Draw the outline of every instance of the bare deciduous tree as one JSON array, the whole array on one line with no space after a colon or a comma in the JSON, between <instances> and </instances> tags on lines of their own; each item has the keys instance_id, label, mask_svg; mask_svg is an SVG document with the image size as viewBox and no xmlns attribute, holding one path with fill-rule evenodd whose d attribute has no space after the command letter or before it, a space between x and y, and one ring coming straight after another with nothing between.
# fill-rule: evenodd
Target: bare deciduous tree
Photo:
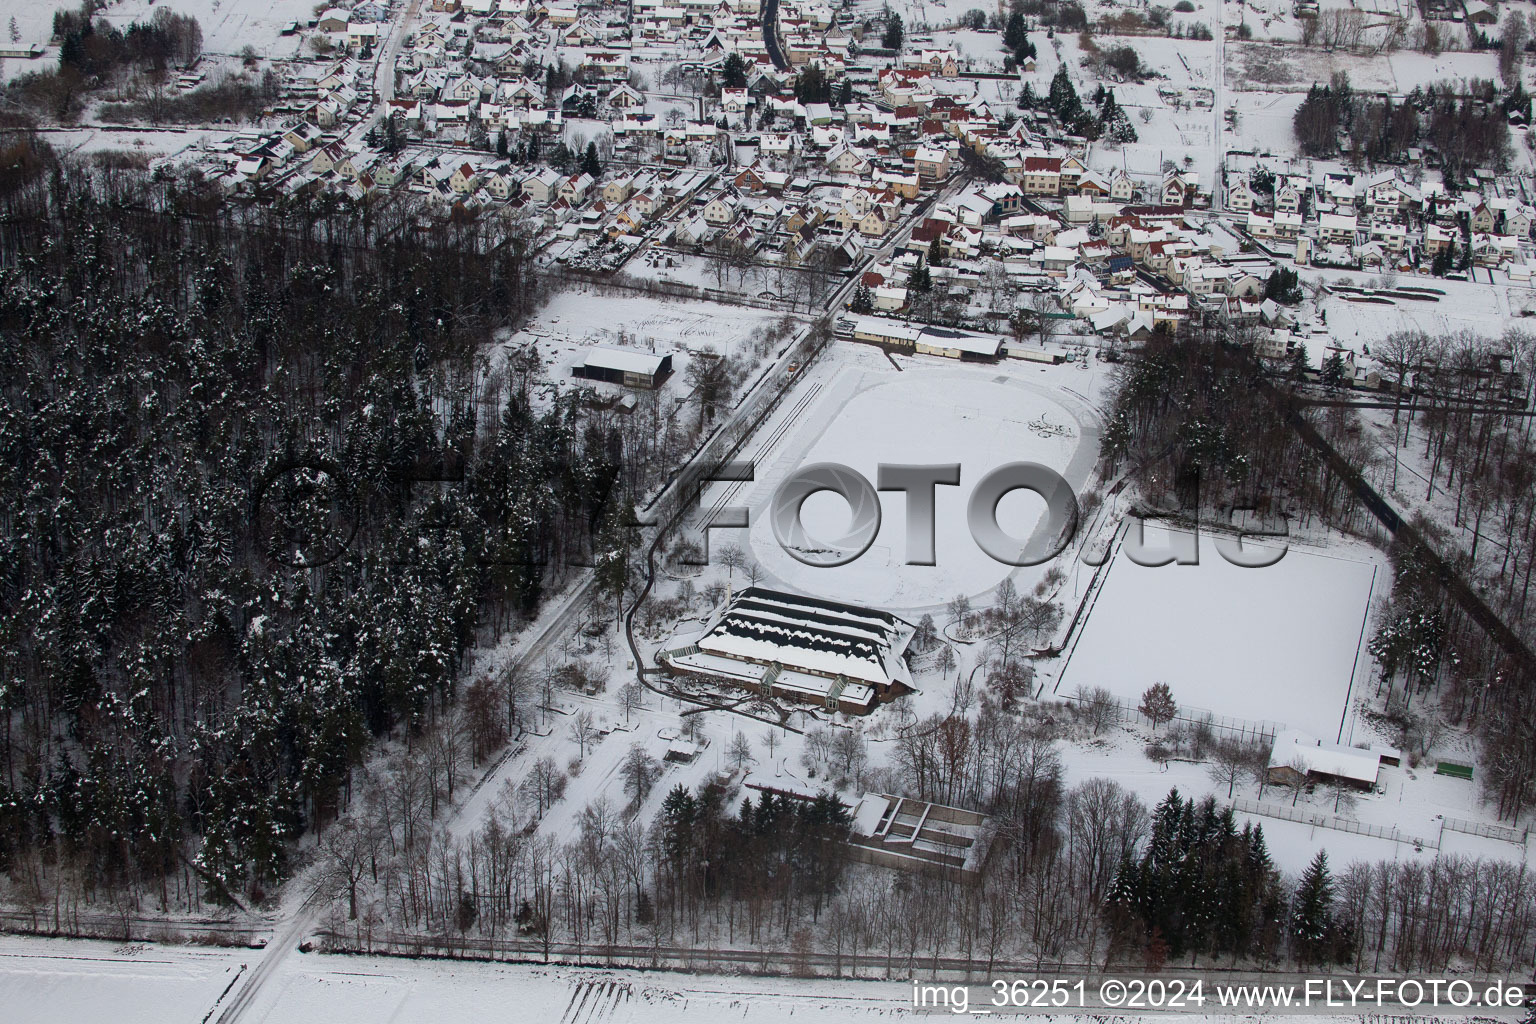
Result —
<instances>
[{"instance_id":1,"label":"bare deciduous tree","mask_svg":"<svg viewBox=\"0 0 1536 1024\"><path fill-rule=\"evenodd\" d=\"M546 756L541 758L531 767L520 788L521 794L535 804L537 817L542 818L546 811L562 797L566 782L566 775L558 766L553 757Z\"/></svg>"},{"instance_id":2,"label":"bare deciduous tree","mask_svg":"<svg viewBox=\"0 0 1536 1024\"><path fill-rule=\"evenodd\" d=\"M618 694L619 705L624 711L626 724L628 723L633 712L643 707L644 689L636 682L631 682L620 688Z\"/></svg>"},{"instance_id":3,"label":"bare deciduous tree","mask_svg":"<svg viewBox=\"0 0 1536 1024\"><path fill-rule=\"evenodd\" d=\"M1245 775L1252 760L1251 753L1238 741L1231 739L1224 739L1216 742L1213 759L1208 771L1212 780L1219 784L1225 782L1228 786L1228 798L1232 799L1236 782Z\"/></svg>"},{"instance_id":4,"label":"bare deciduous tree","mask_svg":"<svg viewBox=\"0 0 1536 1024\"><path fill-rule=\"evenodd\" d=\"M1121 711L1119 702L1109 690L1103 687L1079 687L1075 695L1084 718L1094 735L1098 735L1104 728L1113 726L1120 721Z\"/></svg>"},{"instance_id":5,"label":"bare deciduous tree","mask_svg":"<svg viewBox=\"0 0 1536 1024\"><path fill-rule=\"evenodd\" d=\"M596 737L597 731L590 713L584 710L575 715L568 728L568 734L572 741L578 745L578 758L584 759L586 750Z\"/></svg>"},{"instance_id":6,"label":"bare deciduous tree","mask_svg":"<svg viewBox=\"0 0 1536 1024\"><path fill-rule=\"evenodd\" d=\"M658 761L646 751L641 744L636 743L631 746L620 765L620 773L624 781L625 790L637 804L649 794L654 783L660 777L661 767Z\"/></svg>"},{"instance_id":7,"label":"bare deciduous tree","mask_svg":"<svg viewBox=\"0 0 1536 1024\"><path fill-rule=\"evenodd\" d=\"M319 844L335 877L348 888L349 920L358 920L358 886L377 854L379 839L378 831L369 823L363 823L349 816L337 822L321 836Z\"/></svg>"}]
</instances>

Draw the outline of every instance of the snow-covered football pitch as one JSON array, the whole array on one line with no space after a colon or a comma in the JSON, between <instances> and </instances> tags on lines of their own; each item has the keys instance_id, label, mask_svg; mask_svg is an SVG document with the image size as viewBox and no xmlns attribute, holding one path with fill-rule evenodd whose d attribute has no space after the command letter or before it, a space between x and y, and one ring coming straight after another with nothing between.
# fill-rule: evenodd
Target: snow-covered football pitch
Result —
<instances>
[{"instance_id":1,"label":"snow-covered football pitch","mask_svg":"<svg viewBox=\"0 0 1536 1024\"><path fill-rule=\"evenodd\" d=\"M725 504L749 508L750 530L712 530L711 548L734 544L748 550L761 567L764 583L820 597L876 606L907 616L938 610L957 595L980 600L1012 572L1021 592L1031 587L1044 567L1016 570L989 557L972 539L965 520L970 492L989 471L1009 462L1038 462L1058 472L1079 492L1090 478L1097 455L1098 420L1087 399L1072 388L1088 389L1091 375L1068 367L1052 367L1044 375L1034 364L967 365L933 357L897 357L901 372L877 349L840 343L789 396L743 454L757 466L754 483L714 487L705 495L704 508ZM868 551L838 568L807 565L790 556L777 541L768 516L777 487L798 470L820 462L849 466L874 485L880 464L959 464L960 485L935 488L935 565L908 565L906 497L901 491L880 492L880 529ZM835 538L845 532L851 516L847 502L832 492L821 492L805 501L800 518L812 538ZM1006 495L998 506L998 523L1010 536L1029 537L1042 519L1045 501L1022 489Z\"/></svg>"},{"instance_id":2,"label":"snow-covered football pitch","mask_svg":"<svg viewBox=\"0 0 1536 1024\"><path fill-rule=\"evenodd\" d=\"M1388 586L1380 554L1363 545L1339 541L1324 549L1288 543L1277 563L1261 567L1243 567L1226 560L1210 533L1199 536L1199 564L1150 567L1131 560L1123 534L1055 687L1059 696L1071 696L1080 687L1104 687L1133 708L1151 683L1167 682L1180 706L1253 722L1269 722L1304 730L1326 741L1351 741L1351 693L1368 684L1370 658L1364 649L1371 600ZM1168 533L1148 524L1145 541L1148 550L1166 546ZM1244 548L1277 551L1246 542Z\"/></svg>"},{"instance_id":3,"label":"snow-covered football pitch","mask_svg":"<svg viewBox=\"0 0 1536 1024\"><path fill-rule=\"evenodd\" d=\"M933 357L896 357L897 366L872 347L840 345L790 394L743 454L755 461L754 482L712 487L703 507L746 506L750 529L712 531L711 547L738 544L760 565L761 582L825 598L877 606L911 618L928 611L941 621L945 604L959 594L986 606L999 582L1011 576L1020 592L1029 592L1048 566L1012 569L982 552L966 528L966 504L976 481L1004 462L1037 461L1061 473L1080 495L1093 486L1100 420L1091 405L1104 374L1063 366L1042 369L1010 360L992 367L961 364ZM1079 686L1103 686L1133 708L1151 682L1167 681L1183 708L1232 719L1304 729L1323 739L1352 741L1351 693L1368 684L1370 658L1363 651L1371 602L1389 587L1382 556L1366 545L1336 538L1289 543L1278 563L1247 569L1225 560L1208 534L1199 540L1200 564L1146 568L1134 563L1119 542L1058 672L1047 683L1058 696L1070 697ZM768 517L776 489L799 468L825 461L847 465L874 483L880 463L961 464L960 486L935 488L935 566L908 565L906 498L900 491L880 492L881 523L873 545L855 561L833 568L805 565L781 548ZM806 531L816 537L839 537L851 519L847 502L825 491L807 499L801 513ZM1015 491L999 504L998 523L1012 536L1027 537L1044 516L1044 501L1027 491ZM1057 563L1072 575L1061 596L1069 618L1092 569L1069 561ZM1149 525L1145 543L1153 549L1167 540Z\"/></svg>"}]
</instances>

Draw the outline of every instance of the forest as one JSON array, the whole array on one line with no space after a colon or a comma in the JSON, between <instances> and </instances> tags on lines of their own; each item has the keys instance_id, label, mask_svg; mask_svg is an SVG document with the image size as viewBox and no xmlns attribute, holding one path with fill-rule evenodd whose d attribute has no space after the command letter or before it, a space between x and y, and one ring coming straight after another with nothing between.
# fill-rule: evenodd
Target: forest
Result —
<instances>
[{"instance_id":1,"label":"forest","mask_svg":"<svg viewBox=\"0 0 1536 1024\"><path fill-rule=\"evenodd\" d=\"M1392 457L1378 459L1374 471L1381 485L1403 494L1410 507L1435 505L1444 511L1433 519L1418 513L1414 523L1511 631L1523 650L1493 641L1447 593L1444 579L1412 549L1394 552L1395 584L1391 602L1382 612L1370 646L1382 667L1387 718L1425 747L1438 736L1437 711L1451 724L1470 727L1481 741L1484 793L1501 816L1516 820L1536 803L1536 670L1530 658L1533 630L1530 588L1536 553L1536 451L1530 414L1536 339L1516 328L1498 338L1399 331L1376 348L1390 381L1417 386L1394 404L1386 430ZM1401 466L1415 459L1425 471L1412 478Z\"/></svg>"},{"instance_id":2,"label":"forest","mask_svg":"<svg viewBox=\"0 0 1536 1024\"><path fill-rule=\"evenodd\" d=\"M1134 470L1150 508L1185 512L1250 508L1385 541L1390 539L1345 481L1294 430L1287 411L1299 400L1296 413L1382 494L1389 494L1427 544L1513 632L1513 639L1493 636L1452 596L1445 573L1415 544L1398 541L1390 545L1395 580L1391 599L1376 610L1370 648L1380 667L1374 712L1403 749L1425 756L1449 724L1470 729L1480 742L1483 794L1504 818L1516 820L1536 803L1536 670L1529 653L1533 633L1529 589L1536 552L1536 451L1529 412L1536 342L1514 328L1498 338L1399 331L1374 348L1373 357L1382 366L1386 403L1374 436L1347 404L1305 405L1311 399L1342 398L1341 386L1311 386L1282 363L1263 369L1237 353L1221 330L1156 341L1123 369L1103 440L1103 454L1112 470ZM1431 519L1421 511L1433 503L1444 515ZM1425 467L1410 477L1410 459Z\"/></svg>"},{"instance_id":3,"label":"forest","mask_svg":"<svg viewBox=\"0 0 1536 1024\"><path fill-rule=\"evenodd\" d=\"M527 363L490 368L484 354L493 332L532 311L548 289L527 257L528 228L510 220L437 220L404 203L354 207L332 200L243 206L190 177L62 163L30 133L9 131L0 172L0 682L4 759L0 785L0 860L13 902L65 911L102 900L170 908L261 900L288 872L296 838L330 823L351 795L353 774L376 738L415 745L462 696L458 680L469 650L516 627L572 564L591 565L595 543L611 560L627 558L632 501L678 463L694 427L693 416L666 418L654 400L627 418L534 387ZM492 696L499 728L516 727L517 704ZM458 750L447 752L450 796Z\"/></svg>"},{"instance_id":4,"label":"forest","mask_svg":"<svg viewBox=\"0 0 1536 1024\"><path fill-rule=\"evenodd\" d=\"M1505 167L1509 161L1509 114L1530 115L1530 98L1518 84L1503 93L1493 81L1478 80L1462 83L1443 82L1417 88L1401 101L1356 93L1345 72L1336 72L1327 84L1314 83L1293 117L1294 136L1303 154L1314 157L1345 155L1355 167L1407 163L1409 148L1427 146L1440 156L1448 183L1461 180L1465 172L1477 167Z\"/></svg>"},{"instance_id":5,"label":"forest","mask_svg":"<svg viewBox=\"0 0 1536 1024\"><path fill-rule=\"evenodd\" d=\"M1171 792L1153 809L1109 778L1067 786L1057 741L1087 739L1094 724L1081 706L1004 713L990 693L981 693L974 723L939 715L905 726L893 761L871 766L858 731L834 730L852 740L809 742L803 768L834 783L931 799L954 798L992 814L992 849L981 878L967 880L855 864L845 843L849 810L828 794L806 802L730 789L720 783L671 788L651 826L602 797L581 808L567 842L534 828L549 807L537 791L566 776L550 759L539 786L506 791L478 830L458 836L433 823L429 755L422 751L358 782L367 822L332 831L327 860L352 899L334 903L323 934L329 948L481 956L527 953L634 963L681 960L701 969L741 962L715 958L719 950L753 950L749 965L765 970L893 977L924 969L936 957L964 957L985 971L1001 965L1158 969L1171 961L1264 967L1348 965L1357 970L1405 972L1473 962L1479 970L1507 970L1528 962L1536 929L1536 881L1521 865L1454 856L1331 867L1325 854L1294 878L1273 866L1261 825L1237 826L1232 810Z\"/></svg>"}]
</instances>

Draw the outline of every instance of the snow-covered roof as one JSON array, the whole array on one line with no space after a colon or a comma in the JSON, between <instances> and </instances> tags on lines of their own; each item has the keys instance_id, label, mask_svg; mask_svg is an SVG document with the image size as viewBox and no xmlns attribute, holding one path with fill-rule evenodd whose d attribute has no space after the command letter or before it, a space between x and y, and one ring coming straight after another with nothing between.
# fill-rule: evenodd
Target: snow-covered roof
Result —
<instances>
[{"instance_id":1,"label":"snow-covered roof","mask_svg":"<svg viewBox=\"0 0 1536 1024\"><path fill-rule=\"evenodd\" d=\"M1339 777L1374 785L1379 774L1380 756L1379 752L1324 741L1299 730L1283 730L1275 736L1269 763L1270 768L1304 766L1307 773Z\"/></svg>"},{"instance_id":2,"label":"snow-covered roof","mask_svg":"<svg viewBox=\"0 0 1536 1024\"><path fill-rule=\"evenodd\" d=\"M697 645L702 651L795 669L822 676L837 676L882 688L908 677L902 657L914 631L912 625L889 613L753 587L744 590L725 610Z\"/></svg>"},{"instance_id":3,"label":"snow-covered roof","mask_svg":"<svg viewBox=\"0 0 1536 1024\"><path fill-rule=\"evenodd\" d=\"M660 372L663 362L668 356L631 349L598 346L587 350L584 354L581 366L590 367L599 367L626 373L647 374L655 375Z\"/></svg>"},{"instance_id":4,"label":"snow-covered roof","mask_svg":"<svg viewBox=\"0 0 1536 1024\"><path fill-rule=\"evenodd\" d=\"M917 344L971 353L996 358L1002 344L1001 336L993 335L982 336L946 328L930 326L923 330L917 340Z\"/></svg>"},{"instance_id":5,"label":"snow-covered roof","mask_svg":"<svg viewBox=\"0 0 1536 1024\"><path fill-rule=\"evenodd\" d=\"M852 816L851 832L856 835L865 836L874 836L891 803L891 798L882 795L873 794L862 797L854 809Z\"/></svg>"}]
</instances>

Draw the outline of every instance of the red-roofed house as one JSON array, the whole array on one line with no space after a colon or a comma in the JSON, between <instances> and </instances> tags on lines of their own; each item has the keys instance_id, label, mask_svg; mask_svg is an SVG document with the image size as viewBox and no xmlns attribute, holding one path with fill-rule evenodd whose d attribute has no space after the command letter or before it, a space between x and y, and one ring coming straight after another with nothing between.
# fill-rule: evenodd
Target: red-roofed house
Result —
<instances>
[{"instance_id":1,"label":"red-roofed house","mask_svg":"<svg viewBox=\"0 0 1536 1024\"><path fill-rule=\"evenodd\" d=\"M1025 158L1023 178L1020 184L1025 194L1042 195L1058 195L1061 187L1061 162L1060 158L1030 156Z\"/></svg>"}]
</instances>

